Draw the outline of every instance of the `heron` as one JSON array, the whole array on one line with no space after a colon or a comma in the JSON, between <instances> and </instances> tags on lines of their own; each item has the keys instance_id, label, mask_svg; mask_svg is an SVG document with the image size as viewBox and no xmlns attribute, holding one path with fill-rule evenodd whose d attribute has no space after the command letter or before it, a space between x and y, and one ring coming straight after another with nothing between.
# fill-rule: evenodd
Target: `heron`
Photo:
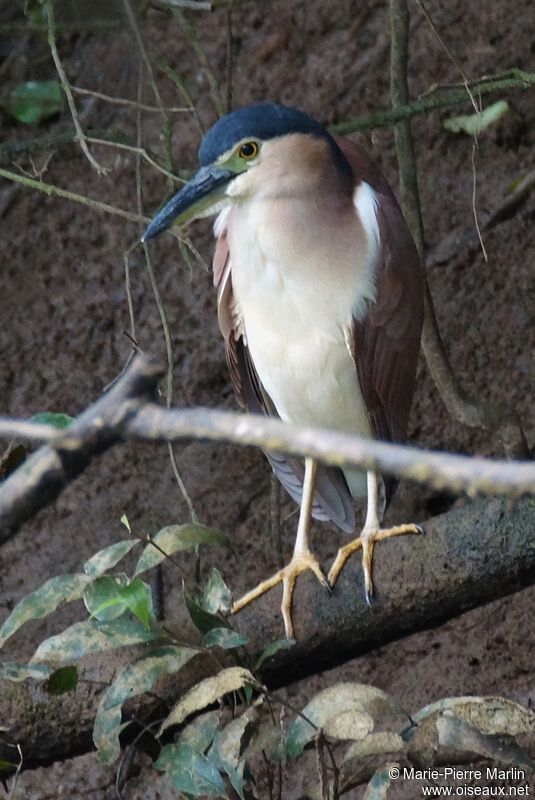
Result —
<instances>
[{"instance_id":1,"label":"heron","mask_svg":"<svg viewBox=\"0 0 535 800\"><path fill-rule=\"evenodd\" d=\"M239 405L247 411L278 417L285 422L313 426L394 442L405 441L414 391L424 309L424 277L418 254L406 222L385 177L363 148L348 139L331 135L325 127L304 112L272 102L260 102L240 108L220 118L204 135L199 150L200 169L156 214L142 236L145 243L171 226L215 214L213 276L217 292L218 320L233 388ZM381 529L383 515L397 482L372 470L326 466L310 458L300 460L278 453L265 453L282 486L301 507L291 562L233 604L234 613L276 585L283 583L281 610L287 637L293 637L292 598L297 576L309 569L326 589L333 587L348 557L361 548L366 600L373 599L372 562L375 542L395 536L422 532L420 527L412 523ZM312 518L331 522L348 535L356 530L355 504L361 502L367 510L359 535L340 548L326 578L308 543Z\"/></svg>"}]
</instances>

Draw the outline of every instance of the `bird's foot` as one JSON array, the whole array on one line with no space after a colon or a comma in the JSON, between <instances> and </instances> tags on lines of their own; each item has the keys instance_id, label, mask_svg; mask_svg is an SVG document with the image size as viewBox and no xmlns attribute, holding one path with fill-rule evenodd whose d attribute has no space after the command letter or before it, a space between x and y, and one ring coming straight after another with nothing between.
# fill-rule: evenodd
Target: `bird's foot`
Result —
<instances>
[{"instance_id":1,"label":"bird's foot","mask_svg":"<svg viewBox=\"0 0 535 800\"><path fill-rule=\"evenodd\" d=\"M349 556L355 551L362 548L362 562L363 566L366 601L370 606L373 596L372 567L374 546L376 542L396 536L408 534L422 534L423 530L420 526L413 524L404 524L386 529L374 527L365 527L362 531L360 536L339 549L334 562L329 571L328 582L332 588L335 584L341 570Z\"/></svg>"},{"instance_id":2,"label":"bird's foot","mask_svg":"<svg viewBox=\"0 0 535 800\"><path fill-rule=\"evenodd\" d=\"M283 583L283 594L281 608L287 638L293 638L294 632L291 614L292 597L297 577L303 572L311 570L323 587L330 591L330 586L322 571L317 558L308 550L304 552L294 554L290 563L266 580L250 591L233 604L231 611L237 613L251 602L279 583Z\"/></svg>"}]
</instances>

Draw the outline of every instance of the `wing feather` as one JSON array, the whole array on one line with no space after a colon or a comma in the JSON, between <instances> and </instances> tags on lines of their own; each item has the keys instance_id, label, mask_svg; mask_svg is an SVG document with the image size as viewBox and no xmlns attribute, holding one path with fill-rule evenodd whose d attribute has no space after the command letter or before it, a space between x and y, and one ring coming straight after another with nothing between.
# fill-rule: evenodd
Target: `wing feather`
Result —
<instances>
[{"instance_id":1,"label":"wing feather","mask_svg":"<svg viewBox=\"0 0 535 800\"><path fill-rule=\"evenodd\" d=\"M353 344L352 350L361 389L376 438L402 443L406 438L409 415L413 397L424 310L424 277L417 251L402 213L383 175L359 146L347 139L336 139L352 168L356 184L365 180L375 192L377 222L379 230L379 247L376 266L376 297L363 318L353 318L351 325Z\"/></svg>"}]
</instances>

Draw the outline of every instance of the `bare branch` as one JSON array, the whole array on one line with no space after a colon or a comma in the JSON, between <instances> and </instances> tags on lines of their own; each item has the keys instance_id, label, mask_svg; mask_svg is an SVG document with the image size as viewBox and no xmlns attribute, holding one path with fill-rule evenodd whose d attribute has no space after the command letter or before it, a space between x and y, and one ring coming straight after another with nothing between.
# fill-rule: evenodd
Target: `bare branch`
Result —
<instances>
[{"instance_id":1,"label":"bare branch","mask_svg":"<svg viewBox=\"0 0 535 800\"><path fill-rule=\"evenodd\" d=\"M59 431L52 427L36 426L36 436L27 422L0 418L0 437L46 439L49 443L34 454L0 486L0 542L8 539L19 525L55 499L67 484L80 474L94 457L121 440L131 439L172 442L195 438L259 447L265 450L315 458L325 463L341 467L358 466L456 492L481 493L518 497L527 493L535 493L535 463L493 460L428 451L376 441L326 430L291 425L276 419L203 409L169 409L156 404L157 384L166 371L159 362L138 354L123 374L99 400L76 418L69 428Z\"/></svg>"}]
</instances>

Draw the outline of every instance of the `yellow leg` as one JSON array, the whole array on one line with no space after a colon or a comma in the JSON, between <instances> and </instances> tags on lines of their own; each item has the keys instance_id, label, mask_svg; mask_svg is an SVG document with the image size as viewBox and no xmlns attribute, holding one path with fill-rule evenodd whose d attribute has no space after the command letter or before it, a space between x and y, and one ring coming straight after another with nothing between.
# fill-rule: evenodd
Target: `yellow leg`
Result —
<instances>
[{"instance_id":1,"label":"yellow leg","mask_svg":"<svg viewBox=\"0 0 535 800\"><path fill-rule=\"evenodd\" d=\"M290 563L246 594L232 605L232 613L238 612L251 602L279 583L283 583L283 594L281 608L287 638L293 638L294 632L291 614L292 598L296 580L299 574L307 570L311 570L323 586L329 590L329 585L315 556L309 551L308 536L310 525L317 465L312 459L306 459L302 501L294 552Z\"/></svg>"},{"instance_id":2,"label":"yellow leg","mask_svg":"<svg viewBox=\"0 0 535 800\"><path fill-rule=\"evenodd\" d=\"M396 536L408 534L423 534L422 528L414 524L405 524L381 530L379 523L377 475L370 471L368 475L368 506L365 524L360 536L339 549L336 558L329 571L328 580L331 587L335 584L341 570L350 555L362 547L362 561L363 567L366 599L369 604L373 594L372 567L374 547L376 542Z\"/></svg>"}]
</instances>

